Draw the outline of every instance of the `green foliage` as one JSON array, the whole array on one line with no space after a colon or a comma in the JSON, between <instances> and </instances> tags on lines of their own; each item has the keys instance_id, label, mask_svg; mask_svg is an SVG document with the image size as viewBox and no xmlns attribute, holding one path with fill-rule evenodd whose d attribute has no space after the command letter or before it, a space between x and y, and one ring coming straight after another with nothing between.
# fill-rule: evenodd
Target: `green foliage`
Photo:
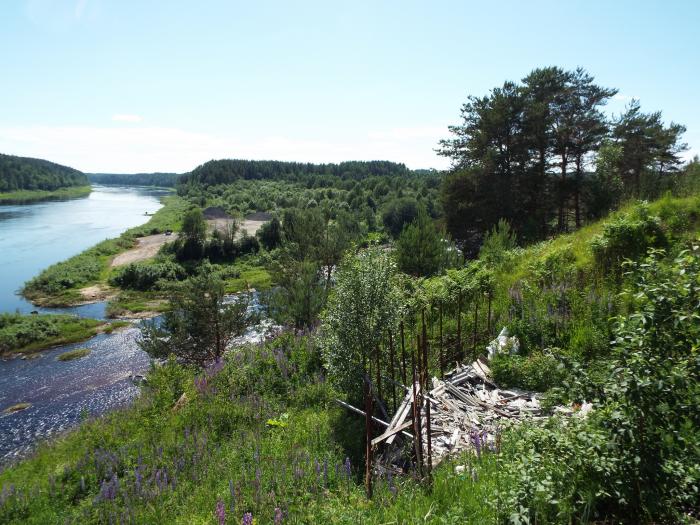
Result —
<instances>
[{"instance_id":1,"label":"green foliage","mask_svg":"<svg viewBox=\"0 0 700 525\"><path fill-rule=\"evenodd\" d=\"M615 275L621 275L621 266L624 259L635 259L646 253L647 249L651 247L659 248L667 246L668 242L666 235L661 226L661 219L650 214L648 206L640 204L633 212L608 223L604 227L603 233L592 240L591 247L597 267L603 272Z\"/></svg>"},{"instance_id":2,"label":"green foliage","mask_svg":"<svg viewBox=\"0 0 700 525\"><path fill-rule=\"evenodd\" d=\"M521 241L543 240L553 232L564 232L573 227L580 228L586 219L599 217L616 206L623 196L655 198L674 188L681 162L681 153L688 147L680 141L686 127L672 122L665 127L660 112L642 114L638 101L633 101L619 118L611 122L601 109L617 91L597 85L591 75L580 67L570 72L556 66L534 69L520 82L507 81L484 96L471 96L461 109L461 124L449 127L453 137L442 141L440 154L452 159L452 169L442 182L441 199L448 231L463 244L467 253L476 252L479 240L503 217L515 228ZM592 159L596 166L596 173L587 172L586 167Z\"/></svg>"},{"instance_id":3,"label":"green foliage","mask_svg":"<svg viewBox=\"0 0 700 525\"><path fill-rule=\"evenodd\" d=\"M348 255L339 268L335 285L326 311L323 317L321 330L324 337L323 348L325 363L332 381L347 392L356 394L362 381L362 372L367 370L367 361L375 351L379 350L380 343L391 332L395 334L400 314L401 296L397 284L395 274L395 266L390 257L379 248L370 248L356 255Z\"/></svg>"},{"instance_id":4,"label":"green foliage","mask_svg":"<svg viewBox=\"0 0 700 525\"><path fill-rule=\"evenodd\" d=\"M53 191L63 188L74 186L88 186L88 180L85 174L77 170L44 160L31 158L0 154L0 193L11 192L18 190L34 190Z\"/></svg>"},{"instance_id":5,"label":"green foliage","mask_svg":"<svg viewBox=\"0 0 700 525\"><path fill-rule=\"evenodd\" d=\"M635 516L642 520L661 519L676 520L680 508L697 508L700 479L700 417L696 404L700 393L700 246L694 243L690 249L682 251L670 262L663 251L651 250L648 257L641 261L629 264L631 283L625 289L623 295L629 311L617 318L614 345L616 361L611 368L610 380L606 385L603 397L607 417L600 423L610 434L620 454L622 479L635 479L636 483L622 485L619 503L629 516Z\"/></svg>"},{"instance_id":6,"label":"green foliage","mask_svg":"<svg viewBox=\"0 0 700 525\"><path fill-rule=\"evenodd\" d=\"M104 323L96 320L80 318L68 315L27 315L3 313L0 316L0 354L15 352L28 352L40 350L63 344L81 341L92 337Z\"/></svg>"},{"instance_id":7,"label":"green foliage","mask_svg":"<svg viewBox=\"0 0 700 525\"><path fill-rule=\"evenodd\" d=\"M182 280L186 277L185 270L179 265L171 261L166 261L152 264L140 263L131 263L117 270L115 274L110 277L110 284L126 289L139 290L144 291L162 288L161 281L177 281Z\"/></svg>"},{"instance_id":8,"label":"green foliage","mask_svg":"<svg viewBox=\"0 0 700 525\"><path fill-rule=\"evenodd\" d=\"M402 197L389 202L382 214L382 220L385 228L393 238L397 238L401 233L405 226L413 222L419 216L419 206L417 200L407 197Z\"/></svg>"},{"instance_id":9,"label":"green foliage","mask_svg":"<svg viewBox=\"0 0 700 525\"><path fill-rule=\"evenodd\" d=\"M508 251L512 250L517 247L517 236L505 219L500 219L496 225L485 236L479 252L479 259L490 265L498 265L502 263Z\"/></svg>"},{"instance_id":10,"label":"green foliage","mask_svg":"<svg viewBox=\"0 0 700 525\"><path fill-rule=\"evenodd\" d=\"M282 229L281 224L278 218L274 217L270 221L263 224L256 234L262 246L267 250L272 250L278 247L282 241Z\"/></svg>"},{"instance_id":11,"label":"green foliage","mask_svg":"<svg viewBox=\"0 0 700 525\"><path fill-rule=\"evenodd\" d=\"M122 174L92 173L87 175L90 182L107 185L148 186L166 188L175 187L178 180L179 175L175 173L150 173Z\"/></svg>"},{"instance_id":12,"label":"green foliage","mask_svg":"<svg viewBox=\"0 0 700 525\"><path fill-rule=\"evenodd\" d=\"M498 355L489 363L493 374L494 381L501 386L516 387L522 388L527 390L543 392L548 390L552 387L560 385L565 375L562 365L552 354L547 352L535 351L526 356L514 355Z\"/></svg>"},{"instance_id":13,"label":"green foliage","mask_svg":"<svg viewBox=\"0 0 700 525\"><path fill-rule=\"evenodd\" d=\"M93 189L89 186L70 186L53 190L17 190L0 194L0 204L25 204L39 201L56 200L63 200L84 197L89 195Z\"/></svg>"},{"instance_id":14,"label":"green foliage","mask_svg":"<svg viewBox=\"0 0 700 525\"><path fill-rule=\"evenodd\" d=\"M451 248L440 234L425 210L421 208L416 218L409 224L405 226L396 243L396 258L399 269L405 273L416 276L429 276L437 273L444 268L444 264L447 258L446 251Z\"/></svg>"},{"instance_id":15,"label":"green foliage","mask_svg":"<svg viewBox=\"0 0 700 525\"><path fill-rule=\"evenodd\" d=\"M91 353L91 350L88 348L80 348L65 352L61 354L57 357L57 360L62 361L70 361L78 359L85 357Z\"/></svg>"},{"instance_id":16,"label":"green foliage","mask_svg":"<svg viewBox=\"0 0 700 525\"><path fill-rule=\"evenodd\" d=\"M319 314L325 303L326 293L318 264L311 260L297 261L290 259L278 264L274 272L274 279L278 286L273 292L270 303L272 316L280 322L291 325L298 329L310 328L316 323Z\"/></svg>"},{"instance_id":17,"label":"green foliage","mask_svg":"<svg viewBox=\"0 0 700 525\"><path fill-rule=\"evenodd\" d=\"M182 362L202 367L219 359L235 337L242 335L253 319L253 314L249 312L247 297L239 296L232 302L225 303L225 286L219 276L206 267L199 274L178 285L173 285L168 296L170 308L164 315L162 323L151 322L143 325L141 347L152 356L162 358L173 354Z\"/></svg>"}]
</instances>

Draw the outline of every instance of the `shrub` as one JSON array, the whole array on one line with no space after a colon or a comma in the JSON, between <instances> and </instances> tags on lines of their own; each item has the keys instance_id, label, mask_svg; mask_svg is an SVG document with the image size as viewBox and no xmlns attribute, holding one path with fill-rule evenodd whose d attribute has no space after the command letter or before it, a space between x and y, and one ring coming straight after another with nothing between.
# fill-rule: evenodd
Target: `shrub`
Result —
<instances>
[{"instance_id":1,"label":"shrub","mask_svg":"<svg viewBox=\"0 0 700 525\"><path fill-rule=\"evenodd\" d=\"M641 204L630 214L619 218L605 225L603 233L595 237L591 242L591 247L597 268L602 272L610 273L616 276L621 276L621 265L624 259L635 259L644 255L649 248L659 248L666 247L668 242L658 217L650 215L647 204Z\"/></svg>"},{"instance_id":2,"label":"shrub","mask_svg":"<svg viewBox=\"0 0 700 525\"><path fill-rule=\"evenodd\" d=\"M186 276L185 270L180 265L170 261L154 264L132 263L127 265L122 268L114 275L110 278L110 284L126 289L130 289L144 291L160 288L160 281L176 281L183 280Z\"/></svg>"},{"instance_id":3,"label":"shrub","mask_svg":"<svg viewBox=\"0 0 700 525\"><path fill-rule=\"evenodd\" d=\"M491 367L495 382L500 385L515 387L542 392L560 384L564 376L564 370L557 359L550 353L545 353L541 351L536 351L527 356L501 354L496 356L491 362Z\"/></svg>"}]
</instances>

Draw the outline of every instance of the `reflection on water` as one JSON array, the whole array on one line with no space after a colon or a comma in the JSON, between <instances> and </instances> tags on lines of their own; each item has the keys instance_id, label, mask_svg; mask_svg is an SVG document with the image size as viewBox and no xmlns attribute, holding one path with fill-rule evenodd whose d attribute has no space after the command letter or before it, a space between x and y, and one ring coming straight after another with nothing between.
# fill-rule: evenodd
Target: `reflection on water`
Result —
<instances>
[{"instance_id":1,"label":"reflection on water","mask_svg":"<svg viewBox=\"0 0 700 525\"><path fill-rule=\"evenodd\" d=\"M142 374L149 368L150 358L138 347L139 328L134 326L110 335L99 335L86 342L65 346L44 352L34 359L14 359L0 363L0 407L4 408L19 403L31 403L30 408L14 413L0 415L0 463L25 454L38 439L49 437L78 423L85 414L96 416L118 407L127 405L140 391L129 378L131 374ZM56 357L69 350L83 347L90 348L91 352L88 356L72 361L58 361Z\"/></svg>"},{"instance_id":2,"label":"reflection on water","mask_svg":"<svg viewBox=\"0 0 700 525\"><path fill-rule=\"evenodd\" d=\"M24 360L17 358L0 361L0 464L10 462L27 454L37 441L53 436L79 423L84 415L99 416L113 409L128 405L139 393L139 389L129 378L134 375L143 375L150 368L150 357L139 348L140 322L111 334L101 334L85 342L67 345L43 352L33 359ZM234 341L236 345L258 343L278 331L279 327L266 318L264 309L259 302L259 294L253 293L249 308L260 316L259 323L247 330L245 334ZM89 348L92 352L85 357L71 361L58 361L57 357L63 353L76 348ZM19 403L32 403L28 409L9 414L2 414L3 409Z\"/></svg>"}]
</instances>

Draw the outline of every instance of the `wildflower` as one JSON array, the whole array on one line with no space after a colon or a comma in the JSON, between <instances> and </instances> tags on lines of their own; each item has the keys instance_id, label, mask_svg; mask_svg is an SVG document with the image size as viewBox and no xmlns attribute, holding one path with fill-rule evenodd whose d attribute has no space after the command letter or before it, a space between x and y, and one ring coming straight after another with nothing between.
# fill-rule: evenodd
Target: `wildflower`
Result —
<instances>
[{"instance_id":1,"label":"wildflower","mask_svg":"<svg viewBox=\"0 0 700 525\"><path fill-rule=\"evenodd\" d=\"M346 457L344 465L347 477L350 479L352 470L351 467L350 457Z\"/></svg>"},{"instance_id":2,"label":"wildflower","mask_svg":"<svg viewBox=\"0 0 700 525\"><path fill-rule=\"evenodd\" d=\"M243 525L253 525L253 518L252 513L248 512L247 512L243 515L242 524Z\"/></svg>"},{"instance_id":3,"label":"wildflower","mask_svg":"<svg viewBox=\"0 0 700 525\"><path fill-rule=\"evenodd\" d=\"M226 515L224 503L220 499L217 501L215 515L216 515L218 522L219 525L224 525L225 523L225 519Z\"/></svg>"},{"instance_id":4,"label":"wildflower","mask_svg":"<svg viewBox=\"0 0 700 525\"><path fill-rule=\"evenodd\" d=\"M276 507L274 511L274 525L281 525L281 524L283 520L283 514L280 508Z\"/></svg>"},{"instance_id":5,"label":"wildflower","mask_svg":"<svg viewBox=\"0 0 700 525\"><path fill-rule=\"evenodd\" d=\"M482 456L481 455L482 443L482 438L480 432L473 428L470 432L470 439L478 457Z\"/></svg>"},{"instance_id":6,"label":"wildflower","mask_svg":"<svg viewBox=\"0 0 700 525\"><path fill-rule=\"evenodd\" d=\"M231 499L230 510L232 514L235 512L235 506L236 496L233 482L230 478L229 483L229 488Z\"/></svg>"}]
</instances>

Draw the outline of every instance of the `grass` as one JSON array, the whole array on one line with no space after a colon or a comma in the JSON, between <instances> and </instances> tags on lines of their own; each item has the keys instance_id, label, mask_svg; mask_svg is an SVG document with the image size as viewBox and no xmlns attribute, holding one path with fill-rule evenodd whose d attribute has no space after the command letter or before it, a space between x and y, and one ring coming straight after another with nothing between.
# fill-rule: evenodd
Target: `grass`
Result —
<instances>
[{"instance_id":1,"label":"grass","mask_svg":"<svg viewBox=\"0 0 700 525\"><path fill-rule=\"evenodd\" d=\"M82 358L90 354L91 350L88 348L79 348L63 353L57 357L57 360L62 361L70 361Z\"/></svg>"},{"instance_id":2,"label":"grass","mask_svg":"<svg viewBox=\"0 0 700 525\"><path fill-rule=\"evenodd\" d=\"M188 205L181 197L170 195L163 198L164 206L154 214L146 224L128 230L118 238L106 240L69 259L51 266L25 284L21 294L34 303L43 306L68 306L78 304L84 300L79 291L82 288L98 284L106 285L110 272L110 262L114 256L133 247L138 237L162 232L168 229L174 230L179 228L179 220Z\"/></svg>"},{"instance_id":3,"label":"grass","mask_svg":"<svg viewBox=\"0 0 700 525\"><path fill-rule=\"evenodd\" d=\"M15 487L0 503L0 522L36 524L53 523L93 523L214 524L217 501L225 505L226 523L240 523L244 513L250 511L258 524L273 523L276 507L285 515L283 523L495 523L491 499L494 487L495 458L467 456L443 463L435 472L432 490L407 476L376 480L374 500L366 501L362 481L362 460L352 445L361 434L362 418L347 414L331 401L336 394L317 374L318 353L312 339L287 336L266 347L250 347L229 356L223 369L196 374L170 362L150 372L142 397L130 408L84 422L79 428L49 443L42 444L31 458L0 472L0 487ZM455 474L455 464L467 465L466 473ZM269 425L268 420L285 420L285 425ZM174 409L184 391L187 401Z\"/></svg>"},{"instance_id":4,"label":"grass","mask_svg":"<svg viewBox=\"0 0 700 525\"><path fill-rule=\"evenodd\" d=\"M126 290L120 292L108 302L106 311L107 315L112 318L136 316L153 313L155 314L164 312L167 308L167 304L164 296L161 292L147 291L140 291Z\"/></svg>"},{"instance_id":5,"label":"grass","mask_svg":"<svg viewBox=\"0 0 700 525\"><path fill-rule=\"evenodd\" d=\"M53 191L37 190L20 190L12 192L0 193L0 204L21 204L49 200L59 200L83 197L89 195L92 190L90 185L85 186L74 186L62 188Z\"/></svg>"},{"instance_id":6,"label":"grass","mask_svg":"<svg viewBox=\"0 0 700 525\"><path fill-rule=\"evenodd\" d=\"M18 403L7 408L3 410L3 413L8 414L16 412L27 409L27 408L31 407L31 403L28 403L24 402L22 403Z\"/></svg>"},{"instance_id":7,"label":"grass","mask_svg":"<svg viewBox=\"0 0 700 525\"><path fill-rule=\"evenodd\" d=\"M0 314L0 354L25 353L30 353L61 345L84 341L103 331L108 328L112 329L116 328L104 322L67 315L32 315L10 314Z\"/></svg>"},{"instance_id":8,"label":"grass","mask_svg":"<svg viewBox=\"0 0 700 525\"><path fill-rule=\"evenodd\" d=\"M269 272L264 267L250 266L244 264L236 266L238 277L226 278L226 293L238 293L252 288L259 291L269 289L272 285L272 278Z\"/></svg>"}]
</instances>

